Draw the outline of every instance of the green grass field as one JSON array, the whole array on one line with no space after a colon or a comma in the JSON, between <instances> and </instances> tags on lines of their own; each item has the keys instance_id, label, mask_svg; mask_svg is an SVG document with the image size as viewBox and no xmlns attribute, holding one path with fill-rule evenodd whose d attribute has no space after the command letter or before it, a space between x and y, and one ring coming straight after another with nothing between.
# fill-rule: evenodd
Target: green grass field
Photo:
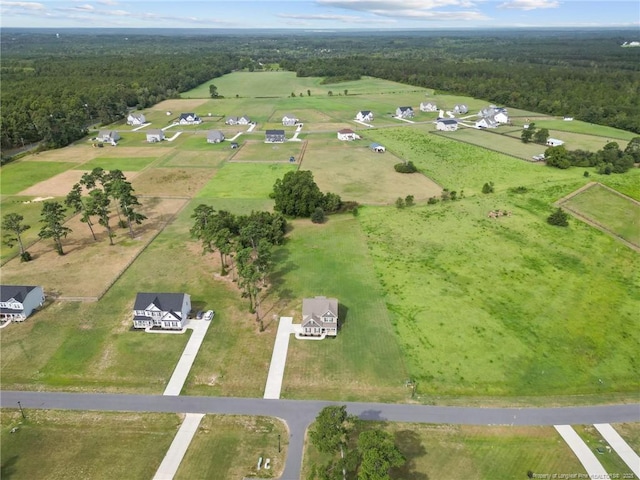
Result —
<instances>
[{"instance_id":1,"label":"green grass field","mask_svg":"<svg viewBox=\"0 0 640 480\"><path fill-rule=\"evenodd\" d=\"M75 163L63 162L48 162L26 161L26 159L16 161L0 167L0 189L2 195L14 195L37 183L48 179L58 174L75 167Z\"/></svg>"},{"instance_id":2,"label":"green grass field","mask_svg":"<svg viewBox=\"0 0 640 480\"><path fill-rule=\"evenodd\" d=\"M289 142L272 144L266 143L261 139L259 140L252 139L244 142L243 147L232 157L232 162L242 162L289 163L291 155L297 160L303 147L303 142ZM244 136L239 140L245 140ZM289 133L288 138L293 136Z\"/></svg>"},{"instance_id":3,"label":"green grass field","mask_svg":"<svg viewBox=\"0 0 640 480\"><path fill-rule=\"evenodd\" d=\"M394 436L395 442L407 461L404 466L391 471L390 478L396 480L426 480L430 479L455 480L463 479L476 480L501 480L526 479L529 471L541 475L548 474L550 479L553 474L575 474L587 475L581 464L553 427L475 426L441 425L406 423L373 423L366 422L364 428L376 426L383 428ZM312 464L323 464L327 459L307 442L305 451L302 478L310 471Z\"/></svg>"},{"instance_id":4,"label":"green grass field","mask_svg":"<svg viewBox=\"0 0 640 480\"><path fill-rule=\"evenodd\" d=\"M594 152L601 149L612 140L611 138L599 135L596 135L566 131L553 130L549 130L550 137L559 139L565 142L565 147L569 150L576 150L580 149ZM625 140L619 139L612 139L615 141L619 144L621 149L624 150L628 142ZM512 131L507 135L510 135L517 139L520 139L521 131ZM546 147L542 146L541 148L545 149Z\"/></svg>"},{"instance_id":5,"label":"green grass field","mask_svg":"<svg viewBox=\"0 0 640 480\"><path fill-rule=\"evenodd\" d=\"M573 427L578 434L596 456L598 460L602 465L606 472L610 474L612 478L637 479L623 460L618 455L615 451L607 451L606 446L609 445L595 428L593 425L579 425Z\"/></svg>"},{"instance_id":6,"label":"green grass field","mask_svg":"<svg viewBox=\"0 0 640 480\"><path fill-rule=\"evenodd\" d=\"M277 266L273 276L274 290L281 302L286 302L290 310L276 313L282 315L288 313L294 316L294 323L301 321L300 309L303 297L321 295L338 297L340 318L344 323L336 338L319 341L290 340L282 393L284 398L318 398L348 400L365 399L372 401L398 401L410 394L404 386L406 372L401 353L396 340L366 245L366 239L352 215L332 216L325 225L316 225L307 220L295 221L286 245L276 252ZM318 358L331 358L324 368L318 368Z\"/></svg>"},{"instance_id":7,"label":"green grass field","mask_svg":"<svg viewBox=\"0 0 640 480\"><path fill-rule=\"evenodd\" d=\"M149 479L153 477L171 443L180 423L178 414L153 414L93 412L72 412L49 410L25 410L27 420L22 419L19 410L3 409L0 413L2 426L1 475L3 479L22 480L45 480L81 478L91 479L106 478ZM9 433L12 427L17 427L16 433Z\"/></svg>"},{"instance_id":8,"label":"green grass field","mask_svg":"<svg viewBox=\"0 0 640 480\"><path fill-rule=\"evenodd\" d=\"M218 171L216 175L198 194L197 198L261 198L266 199L272 191L276 179L283 177L285 173L296 168L296 164L238 163L227 163Z\"/></svg>"},{"instance_id":9,"label":"green grass field","mask_svg":"<svg viewBox=\"0 0 640 480\"><path fill-rule=\"evenodd\" d=\"M565 121L561 119L534 119L537 128L546 128L557 132L557 135L564 135L559 132L567 132L604 137L604 142L621 140L620 145L624 144L638 135L630 132L610 127L584 122L576 120L572 121ZM515 122L517 124L523 122Z\"/></svg>"},{"instance_id":10,"label":"green grass field","mask_svg":"<svg viewBox=\"0 0 640 480\"><path fill-rule=\"evenodd\" d=\"M569 183L566 187L544 186L521 196L507 193L466 199L452 204L416 207L399 211L394 208L365 208L359 217L373 257L377 274L386 294L386 300L411 375L419 379L418 390L425 400L440 396L528 396L626 392L637 390L633 351L638 338L633 327L640 302L632 287L637 280L638 260L636 252L617 247L615 240L580 222L572 222L568 229L558 229L546 224L551 202L576 188ZM496 208L512 211L512 217L487 219L487 212Z\"/></svg>"},{"instance_id":11,"label":"green grass field","mask_svg":"<svg viewBox=\"0 0 640 480\"><path fill-rule=\"evenodd\" d=\"M176 480L189 480L199 478L241 479L245 477L276 478L281 474L286 456L288 441L288 433L284 423L274 418L237 416L207 415L202 419L199 429L194 437L175 477ZM258 457L271 459L271 469L256 470ZM278 435L281 440L281 451L278 453Z\"/></svg>"},{"instance_id":12,"label":"green grass field","mask_svg":"<svg viewBox=\"0 0 640 480\"><path fill-rule=\"evenodd\" d=\"M640 204L619 195L599 185L595 185L573 197L562 205L596 222L614 235L619 236L640 248Z\"/></svg>"}]
</instances>

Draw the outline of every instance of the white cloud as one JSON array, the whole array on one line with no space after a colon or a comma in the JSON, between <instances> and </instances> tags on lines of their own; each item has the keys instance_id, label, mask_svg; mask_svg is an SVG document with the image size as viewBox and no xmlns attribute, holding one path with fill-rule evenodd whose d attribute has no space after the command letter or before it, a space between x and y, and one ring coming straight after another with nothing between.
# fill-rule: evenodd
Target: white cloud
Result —
<instances>
[{"instance_id":1,"label":"white cloud","mask_svg":"<svg viewBox=\"0 0 640 480\"><path fill-rule=\"evenodd\" d=\"M532 10L538 9L555 8L559 7L559 2L555 0L510 0L498 5L498 8L507 9Z\"/></svg>"},{"instance_id":2,"label":"white cloud","mask_svg":"<svg viewBox=\"0 0 640 480\"><path fill-rule=\"evenodd\" d=\"M27 10L31 11L40 10L45 10L45 6L41 3L31 2L8 2L2 1L4 2L0 2L0 7L7 8L13 10Z\"/></svg>"},{"instance_id":3,"label":"white cloud","mask_svg":"<svg viewBox=\"0 0 640 480\"><path fill-rule=\"evenodd\" d=\"M304 20L332 21L346 23L364 23L371 24L373 19L347 15L327 14L278 14L277 16L281 18ZM380 20L376 19L374 23L379 24L383 23L388 24L396 23L396 21L390 20Z\"/></svg>"},{"instance_id":4,"label":"white cloud","mask_svg":"<svg viewBox=\"0 0 640 480\"><path fill-rule=\"evenodd\" d=\"M116 1L114 0L97 0L97 3L99 4L113 6L120 4Z\"/></svg>"},{"instance_id":5,"label":"white cloud","mask_svg":"<svg viewBox=\"0 0 640 480\"><path fill-rule=\"evenodd\" d=\"M82 11L86 11L88 12L93 11L95 10L93 6L88 4L83 4L85 5L80 5L75 7L71 7L75 10Z\"/></svg>"}]
</instances>

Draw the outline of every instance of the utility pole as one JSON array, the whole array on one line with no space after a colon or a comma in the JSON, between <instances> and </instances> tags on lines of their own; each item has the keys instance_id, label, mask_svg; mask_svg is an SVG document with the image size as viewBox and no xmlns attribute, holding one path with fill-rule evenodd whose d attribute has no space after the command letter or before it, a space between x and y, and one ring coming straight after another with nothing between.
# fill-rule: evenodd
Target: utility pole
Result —
<instances>
[{"instance_id":1,"label":"utility pole","mask_svg":"<svg viewBox=\"0 0 640 480\"><path fill-rule=\"evenodd\" d=\"M280 439L281 441L281 436L282 435L278 434L278 450L279 454L281 451L281 444Z\"/></svg>"},{"instance_id":2,"label":"utility pole","mask_svg":"<svg viewBox=\"0 0 640 480\"><path fill-rule=\"evenodd\" d=\"M19 407L21 414L24 420L25 418L26 420L26 416L25 415L20 401L17 402L17 403Z\"/></svg>"}]
</instances>

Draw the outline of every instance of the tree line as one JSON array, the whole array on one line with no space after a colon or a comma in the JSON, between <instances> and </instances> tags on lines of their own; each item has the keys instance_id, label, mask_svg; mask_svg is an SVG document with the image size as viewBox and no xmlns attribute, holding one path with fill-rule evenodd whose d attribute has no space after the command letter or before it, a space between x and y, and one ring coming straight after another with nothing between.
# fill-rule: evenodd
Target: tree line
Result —
<instances>
[{"instance_id":1,"label":"tree line","mask_svg":"<svg viewBox=\"0 0 640 480\"><path fill-rule=\"evenodd\" d=\"M562 145L554 147L550 147L545 150L545 165L561 169L566 169L572 166L585 167L596 167L599 173L608 175L612 173L624 173L633 167L634 163L640 163L640 137L635 137L630 141L625 149L621 150L618 142L609 142L601 149L596 152L592 152L579 149L575 150L568 150Z\"/></svg>"}]
</instances>

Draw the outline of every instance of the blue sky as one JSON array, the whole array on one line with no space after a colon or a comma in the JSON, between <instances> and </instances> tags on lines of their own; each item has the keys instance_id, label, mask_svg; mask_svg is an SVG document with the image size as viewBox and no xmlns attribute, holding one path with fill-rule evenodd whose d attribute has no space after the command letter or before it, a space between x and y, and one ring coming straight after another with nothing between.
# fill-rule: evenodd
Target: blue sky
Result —
<instances>
[{"instance_id":1,"label":"blue sky","mask_svg":"<svg viewBox=\"0 0 640 480\"><path fill-rule=\"evenodd\" d=\"M142 28L287 28L310 29L406 29L540 27L589 27L640 26L640 2L636 0L611 1L545 0L298 0L280 1L258 0L209 0L189 1L173 0L65 0L9 1L0 0L0 27L36 27L59 28L69 27Z\"/></svg>"}]
</instances>

